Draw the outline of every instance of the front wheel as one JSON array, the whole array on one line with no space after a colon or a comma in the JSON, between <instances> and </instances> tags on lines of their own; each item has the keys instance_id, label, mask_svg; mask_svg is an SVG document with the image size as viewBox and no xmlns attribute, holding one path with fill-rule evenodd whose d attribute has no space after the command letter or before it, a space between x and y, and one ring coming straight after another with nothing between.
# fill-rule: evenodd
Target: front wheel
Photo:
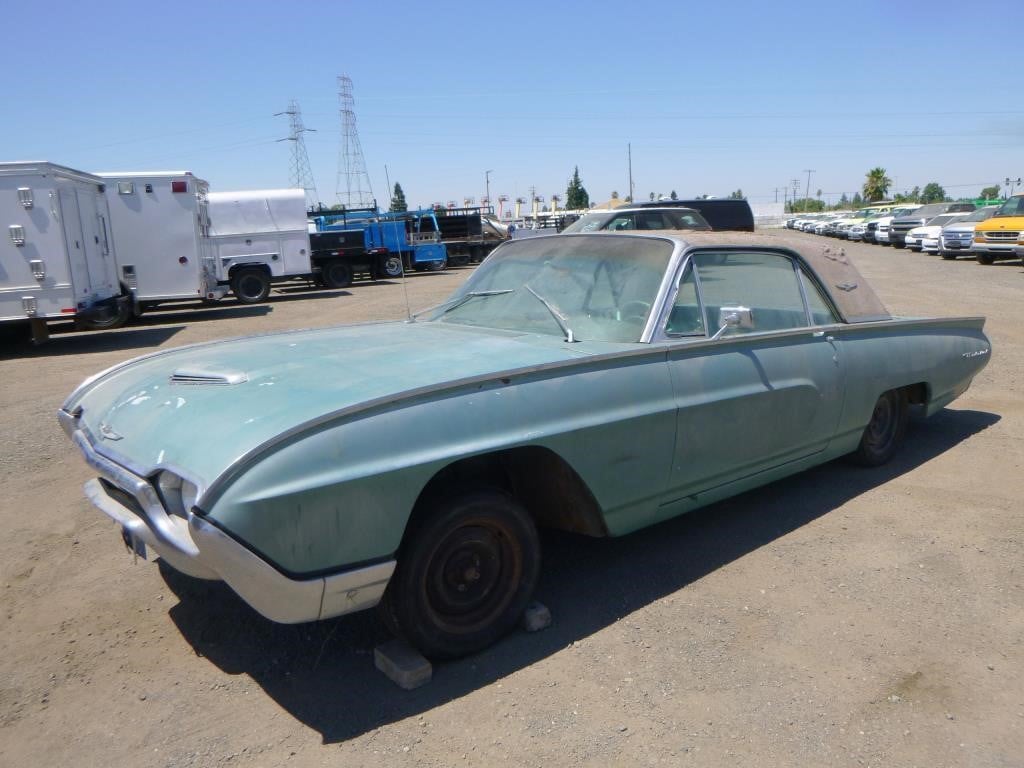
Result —
<instances>
[{"instance_id":1,"label":"front wheel","mask_svg":"<svg viewBox=\"0 0 1024 768\"><path fill-rule=\"evenodd\" d=\"M398 556L398 564L380 605L386 622L428 658L454 658L480 651L508 632L518 622L533 593L540 567L540 549L536 528L526 509L503 493L480 490L436 505L408 529Z\"/></svg>"},{"instance_id":2,"label":"front wheel","mask_svg":"<svg viewBox=\"0 0 1024 768\"><path fill-rule=\"evenodd\" d=\"M235 273L231 279L231 288L238 301L244 304L253 304L263 302L268 298L271 286L269 276L265 270L256 268L244 268Z\"/></svg>"},{"instance_id":3,"label":"front wheel","mask_svg":"<svg viewBox=\"0 0 1024 768\"><path fill-rule=\"evenodd\" d=\"M957 254L953 252L945 251L940 251L940 254L943 260L954 260L957 258Z\"/></svg>"},{"instance_id":4,"label":"front wheel","mask_svg":"<svg viewBox=\"0 0 1024 768\"><path fill-rule=\"evenodd\" d=\"M908 407L906 393L901 390L891 390L882 394L877 400L870 420L864 431L859 446L852 456L856 462L865 466L878 466L889 461L898 449L905 435L908 418Z\"/></svg>"},{"instance_id":5,"label":"front wheel","mask_svg":"<svg viewBox=\"0 0 1024 768\"><path fill-rule=\"evenodd\" d=\"M976 259L979 264L986 265L992 265L994 262L994 257L990 254L982 252L978 252L976 255Z\"/></svg>"}]
</instances>

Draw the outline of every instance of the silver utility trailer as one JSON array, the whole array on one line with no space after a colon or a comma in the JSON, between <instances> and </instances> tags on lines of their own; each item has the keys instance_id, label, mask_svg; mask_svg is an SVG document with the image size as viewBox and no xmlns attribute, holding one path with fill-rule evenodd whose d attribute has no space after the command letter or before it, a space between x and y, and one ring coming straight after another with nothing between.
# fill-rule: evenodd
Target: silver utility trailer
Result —
<instances>
[{"instance_id":1,"label":"silver utility trailer","mask_svg":"<svg viewBox=\"0 0 1024 768\"><path fill-rule=\"evenodd\" d=\"M117 245L118 278L134 298L134 312L139 315L148 307L164 302L190 300L218 300L226 294L227 288L218 286L210 236L211 225L208 204L209 187L207 182L188 171L160 171L156 172L106 172L96 174L106 181L106 194L110 209L113 237Z\"/></svg>"},{"instance_id":2,"label":"silver utility trailer","mask_svg":"<svg viewBox=\"0 0 1024 768\"><path fill-rule=\"evenodd\" d=\"M44 161L0 163L0 225L5 230L0 248L0 324L18 323L30 325L36 342L46 339L47 320L73 319L81 326L92 328L114 327L126 319L130 309L128 296L123 294L117 275L109 211L104 192L105 181L98 176Z\"/></svg>"}]
</instances>

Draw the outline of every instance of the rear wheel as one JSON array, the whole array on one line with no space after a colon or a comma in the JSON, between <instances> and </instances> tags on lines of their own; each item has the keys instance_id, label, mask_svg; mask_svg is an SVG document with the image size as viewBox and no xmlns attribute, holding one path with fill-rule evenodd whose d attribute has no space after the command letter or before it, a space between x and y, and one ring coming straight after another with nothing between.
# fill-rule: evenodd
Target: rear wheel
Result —
<instances>
[{"instance_id":1,"label":"rear wheel","mask_svg":"<svg viewBox=\"0 0 1024 768\"><path fill-rule=\"evenodd\" d=\"M265 270L257 268L244 268L237 271L231 278L231 285L232 291L240 303L247 304L253 304L263 302L268 298L270 290L270 278Z\"/></svg>"},{"instance_id":2,"label":"rear wheel","mask_svg":"<svg viewBox=\"0 0 1024 768\"><path fill-rule=\"evenodd\" d=\"M397 254L392 254L383 258L381 262L381 271L388 277L398 277L402 275L403 271L403 262L401 256Z\"/></svg>"},{"instance_id":3,"label":"rear wheel","mask_svg":"<svg viewBox=\"0 0 1024 768\"><path fill-rule=\"evenodd\" d=\"M408 529L398 557L398 564L380 605L386 622L426 656L434 658L453 658L480 651L508 632L518 622L533 593L540 567L540 551L536 528L525 507L497 491L479 491L437 504Z\"/></svg>"},{"instance_id":4,"label":"rear wheel","mask_svg":"<svg viewBox=\"0 0 1024 768\"><path fill-rule=\"evenodd\" d=\"M906 393L902 390L891 390L882 394L876 402L871 419L865 429L858 447L852 456L855 461L865 466L878 466L890 460L899 447L905 434L908 418L908 407Z\"/></svg>"},{"instance_id":5,"label":"rear wheel","mask_svg":"<svg viewBox=\"0 0 1024 768\"><path fill-rule=\"evenodd\" d=\"M353 271L350 265L341 261L329 261L323 265L321 272L321 279L325 287L332 289L338 289L345 288L351 285L353 278Z\"/></svg>"},{"instance_id":6,"label":"rear wheel","mask_svg":"<svg viewBox=\"0 0 1024 768\"><path fill-rule=\"evenodd\" d=\"M127 323L132 317L132 306L130 302L117 302L106 308L104 312L80 321L78 326L87 330L104 330L118 328Z\"/></svg>"}]
</instances>

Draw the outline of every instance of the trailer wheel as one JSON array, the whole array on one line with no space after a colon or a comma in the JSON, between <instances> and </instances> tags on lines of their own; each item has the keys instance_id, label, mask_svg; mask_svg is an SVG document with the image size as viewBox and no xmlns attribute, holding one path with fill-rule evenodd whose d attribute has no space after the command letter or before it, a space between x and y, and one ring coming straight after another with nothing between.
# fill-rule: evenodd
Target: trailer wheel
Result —
<instances>
[{"instance_id":1,"label":"trailer wheel","mask_svg":"<svg viewBox=\"0 0 1024 768\"><path fill-rule=\"evenodd\" d=\"M331 289L339 289L348 287L352 284L353 276L353 271L350 265L341 261L329 261L322 266L321 277L324 286Z\"/></svg>"},{"instance_id":2,"label":"trailer wheel","mask_svg":"<svg viewBox=\"0 0 1024 768\"><path fill-rule=\"evenodd\" d=\"M237 271L231 278L231 289L239 302L245 304L252 304L264 302L270 294L270 278L265 270L258 268L244 268Z\"/></svg>"},{"instance_id":3,"label":"trailer wheel","mask_svg":"<svg viewBox=\"0 0 1024 768\"><path fill-rule=\"evenodd\" d=\"M128 322L131 318L133 313L130 303L124 302L115 305L113 310L101 316L94 316L88 319L82 319L77 322L77 325L84 330L105 330L119 328Z\"/></svg>"}]
</instances>

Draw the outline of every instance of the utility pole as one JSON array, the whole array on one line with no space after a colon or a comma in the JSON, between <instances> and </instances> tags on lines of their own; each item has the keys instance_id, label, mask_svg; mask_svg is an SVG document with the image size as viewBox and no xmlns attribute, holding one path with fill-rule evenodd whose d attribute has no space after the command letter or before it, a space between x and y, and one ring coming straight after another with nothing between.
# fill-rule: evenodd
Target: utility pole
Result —
<instances>
[{"instance_id":1,"label":"utility pole","mask_svg":"<svg viewBox=\"0 0 1024 768\"><path fill-rule=\"evenodd\" d=\"M493 170L485 170L485 192L486 196L484 201L484 205L490 205L489 180L489 174L493 172Z\"/></svg>"},{"instance_id":2,"label":"utility pole","mask_svg":"<svg viewBox=\"0 0 1024 768\"><path fill-rule=\"evenodd\" d=\"M631 142L627 144L628 151L628 168L629 202L634 203L634 185L632 173L631 156Z\"/></svg>"},{"instance_id":3,"label":"utility pole","mask_svg":"<svg viewBox=\"0 0 1024 768\"><path fill-rule=\"evenodd\" d=\"M795 178L791 180L792 191L792 203L795 213L795 204L798 197L799 183L799 179Z\"/></svg>"},{"instance_id":4,"label":"utility pole","mask_svg":"<svg viewBox=\"0 0 1024 768\"><path fill-rule=\"evenodd\" d=\"M292 141L292 155L290 179L293 187L305 189L307 210L313 210L320 202L313 178L303 138L304 132L315 132L316 129L306 128L303 124L300 107L296 100L291 100L288 109L275 114L275 116L288 115L290 123L290 135L277 141Z\"/></svg>"},{"instance_id":5,"label":"utility pole","mask_svg":"<svg viewBox=\"0 0 1024 768\"><path fill-rule=\"evenodd\" d=\"M806 210L808 199L809 201L809 194L810 180L811 174L815 172L813 169L805 169L804 172L807 173L807 184L805 194L805 210Z\"/></svg>"},{"instance_id":6,"label":"utility pole","mask_svg":"<svg viewBox=\"0 0 1024 768\"><path fill-rule=\"evenodd\" d=\"M1005 179L1004 183L1009 189L1007 196L1008 197L1012 196L1015 186L1022 184L1022 178L1020 177L1014 180L1008 176Z\"/></svg>"}]
</instances>

